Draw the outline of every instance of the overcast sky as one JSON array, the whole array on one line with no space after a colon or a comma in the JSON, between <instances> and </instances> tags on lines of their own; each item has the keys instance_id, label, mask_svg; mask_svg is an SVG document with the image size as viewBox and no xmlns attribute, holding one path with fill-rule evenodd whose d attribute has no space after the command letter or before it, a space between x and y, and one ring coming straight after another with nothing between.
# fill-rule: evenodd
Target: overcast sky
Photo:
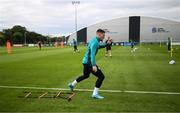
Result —
<instances>
[{"instance_id":1,"label":"overcast sky","mask_svg":"<svg viewBox=\"0 0 180 113\"><path fill-rule=\"evenodd\" d=\"M28 30L33 31L44 34L59 35L66 35L72 33L74 30L74 7L72 4L71 0L0 0L0 31L3 28L8 28L14 25L20 25L25 26ZM78 29L99 22L115 18L130 16L135 15L145 16L149 16L165 18L173 20L180 21L180 0L80 0L81 3L78 7Z\"/></svg>"}]
</instances>

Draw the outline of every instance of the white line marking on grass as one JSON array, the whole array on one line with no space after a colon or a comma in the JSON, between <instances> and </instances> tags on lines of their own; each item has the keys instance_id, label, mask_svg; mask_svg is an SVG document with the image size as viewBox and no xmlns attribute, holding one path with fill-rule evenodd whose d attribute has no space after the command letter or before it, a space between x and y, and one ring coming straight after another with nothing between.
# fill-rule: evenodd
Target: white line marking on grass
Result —
<instances>
[{"instance_id":1,"label":"white line marking on grass","mask_svg":"<svg viewBox=\"0 0 180 113\"><path fill-rule=\"evenodd\" d=\"M161 92L157 91L159 92L155 91L130 91L116 90L100 90L100 92L104 92L117 93L129 93L144 94L154 94L169 95L180 95L180 92ZM52 88L38 87L28 87L14 86L0 86L0 88L4 88L17 89L30 89L45 90L62 90L67 91L71 89L66 88ZM93 90L87 89L75 89L75 91L90 92L94 91Z\"/></svg>"}]
</instances>

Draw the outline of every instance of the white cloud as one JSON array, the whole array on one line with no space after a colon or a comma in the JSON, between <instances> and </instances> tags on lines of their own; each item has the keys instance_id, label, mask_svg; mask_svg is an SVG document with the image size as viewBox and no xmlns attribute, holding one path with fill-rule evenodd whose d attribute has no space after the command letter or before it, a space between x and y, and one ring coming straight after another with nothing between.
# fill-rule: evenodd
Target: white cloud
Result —
<instances>
[{"instance_id":1,"label":"white cloud","mask_svg":"<svg viewBox=\"0 0 180 113\"><path fill-rule=\"evenodd\" d=\"M19 24L24 26L31 30L41 33L46 34L68 34L74 31L74 7L71 3L71 0L0 0L0 23L3 26L0 26L0 31L4 27L11 27L14 25ZM179 15L180 9L180 0L97 0L81 0L81 4L78 7L78 29L98 22L103 21L114 18L127 16L132 15L153 16L160 17L177 20L178 22L180 19Z\"/></svg>"}]
</instances>

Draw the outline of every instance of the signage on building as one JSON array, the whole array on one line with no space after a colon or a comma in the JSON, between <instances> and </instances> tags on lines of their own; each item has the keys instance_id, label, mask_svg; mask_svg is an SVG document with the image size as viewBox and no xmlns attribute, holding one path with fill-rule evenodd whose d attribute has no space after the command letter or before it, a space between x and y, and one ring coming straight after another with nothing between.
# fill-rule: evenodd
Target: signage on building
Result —
<instances>
[{"instance_id":1,"label":"signage on building","mask_svg":"<svg viewBox=\"0 0 180 113\"><path fill-rule=\"evenodd\" d=\"M117 34L119 32L114 32L107 29L103 29L106 33L111 34Z\"/></svg>"},{"instance_id":2,"label":"signage on building","mask_svg":"<svg viewBox=\"0 0 180 113\"><path fill-rule=\"evenodd\" d=\"M170 32L165 29L166 28L161 28L153 27L152 29L152 33L165 33Z\"/></svg>"}]
</instances>

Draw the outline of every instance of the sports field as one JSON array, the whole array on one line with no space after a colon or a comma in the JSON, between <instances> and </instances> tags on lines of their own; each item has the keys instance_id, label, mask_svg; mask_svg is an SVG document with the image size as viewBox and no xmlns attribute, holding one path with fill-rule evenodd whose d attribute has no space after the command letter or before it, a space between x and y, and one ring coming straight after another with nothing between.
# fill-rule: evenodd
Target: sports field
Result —
<instances>
[{"instance_id":1,"label":"sports field","mask_svg":"<svg viewBox=\"0 0 180 113\"><path fill-rule=\"evenodd\" d=\"M97 63L104 73L105 75L105 79L102 86L100 94L106 98L102 100L91 99L91 94L88 90L82 91L74 91L77 93L70 102L64 99L43 98L39 99L31 98L24 99L18 97L24 94L23 91L32 91L36 92L43 91L50 91L57 92L61 89L45 89L48 88L68 88L67 84L72 81L78 76L82 74L82 66L81 62L85 52L86 47L83 46L79 47L81 53L73 53L73 48L69 47L62 48L45 47L40 51L36 48L13 48L13 54L7 54L4 47L0 47L0 111L3 112L7 111L10 112L79 112L125 112L129 111L136 112L180 112L180 46L175 47L174 59L177 63L173 65L168 65L171 59L166 46L159 47L159 45L144 45L140 47L138 46L136 52L132 53L130 51L130 47L114 46L113 49L112 58L104 57L105 49L100 50L96 58ZM90 78L78 84L76 88L81 89L86 89L93 90L96 79L92 74ZM63 91L67 93L71 91Z\"/></svg>"}]
</instances>

